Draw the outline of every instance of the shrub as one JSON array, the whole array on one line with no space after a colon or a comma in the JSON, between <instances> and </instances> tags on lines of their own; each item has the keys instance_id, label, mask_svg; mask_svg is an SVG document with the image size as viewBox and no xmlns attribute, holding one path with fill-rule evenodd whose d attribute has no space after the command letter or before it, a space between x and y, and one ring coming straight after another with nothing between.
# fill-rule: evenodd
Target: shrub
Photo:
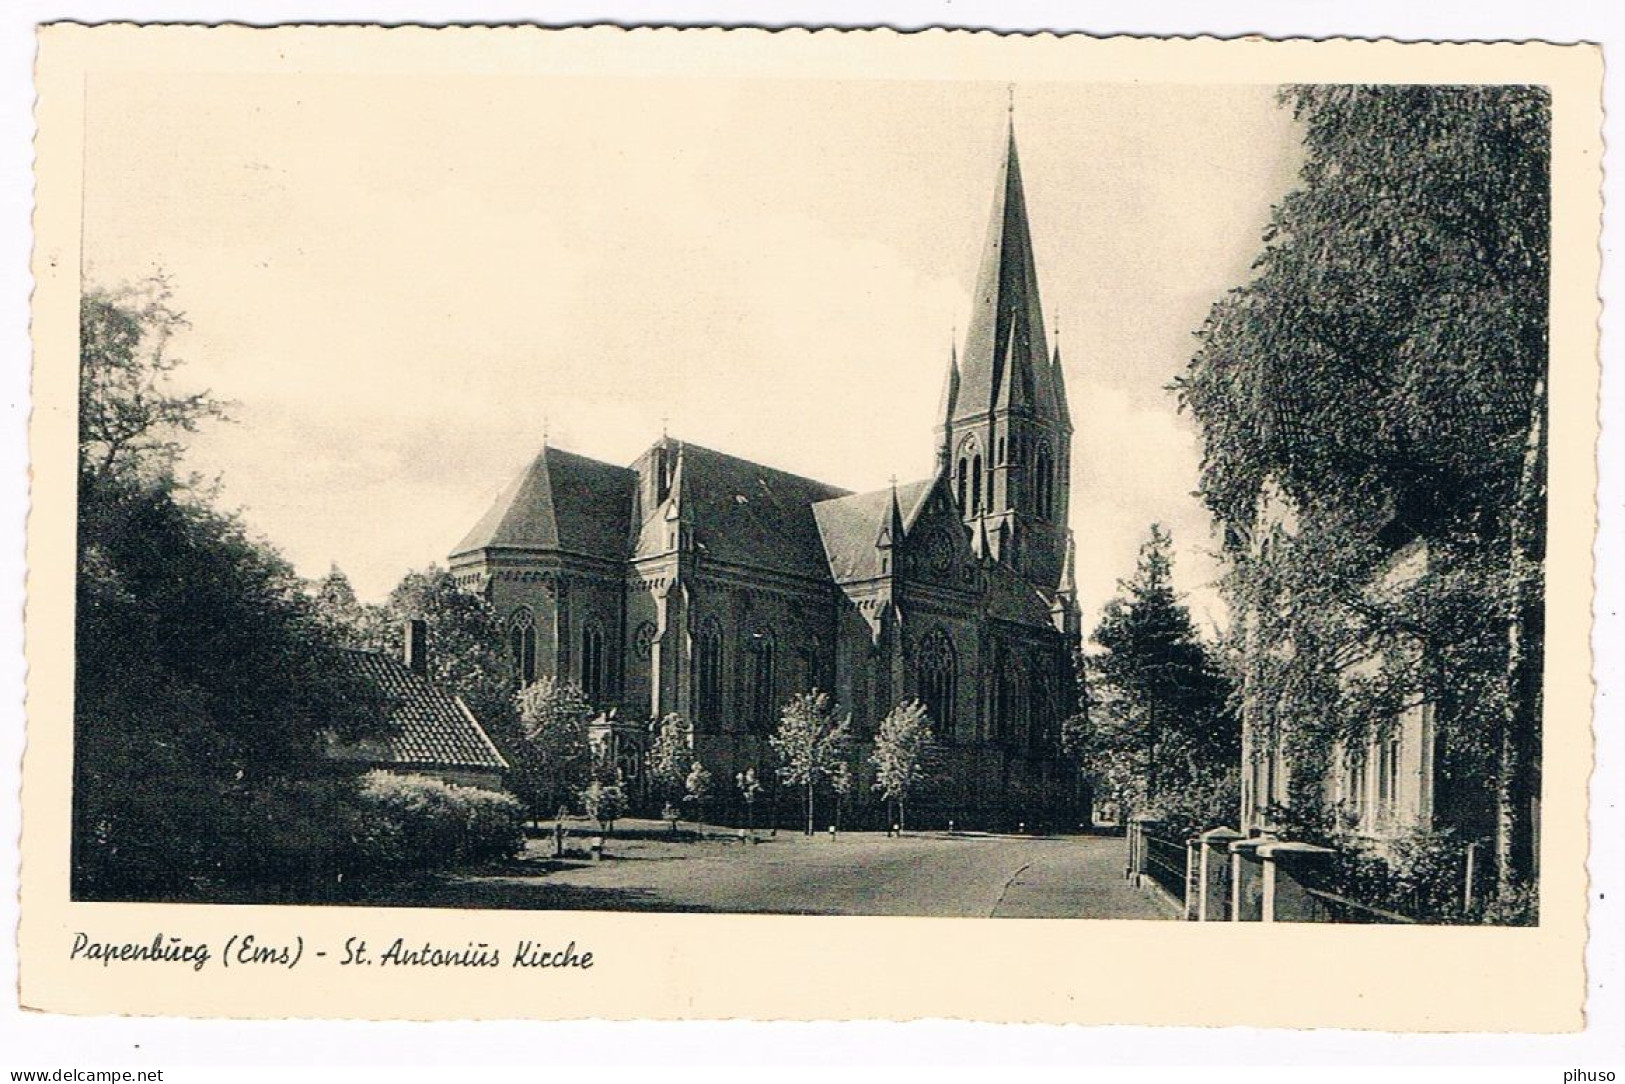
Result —
<instances>
[{"instance_id":1,"label":"shrub","mask_svg":"<svg viewBox=\"0 0 1625 1084\"><path fill-rule=\"evenodd\" d=\"M401 775L386 771L374 771L362 778L359 790L359 811L368 828L354 838L353 864L362 869L379 872L408 872L449 867L513 856L522 847L524 812L519 802L510 796L480 788L455 785L424 775Z\"/></svg>"}]
</instances>

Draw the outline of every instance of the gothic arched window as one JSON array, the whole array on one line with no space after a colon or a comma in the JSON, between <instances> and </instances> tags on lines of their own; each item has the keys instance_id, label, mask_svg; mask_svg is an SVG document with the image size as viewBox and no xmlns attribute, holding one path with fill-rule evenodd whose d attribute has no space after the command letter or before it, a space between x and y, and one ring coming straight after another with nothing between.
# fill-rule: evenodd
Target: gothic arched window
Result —
<instances>
[{"instance_id":1,"label":"gothic arched window","mask_svg":"<svg viewBox=\"0 0 1625 1084\"><path fill-rule=\"evenodd\" d=\"M597 622L587 621L582 628L580 672L582 689L589 703L599 707L606 691L604 634Z\"/></svg>"},{"instance_id":2,"label":"gothic arched window","mask_svg":"<svg viewBox=\"0 0 1625 1084\"><path fill-rule=\"evenodd\" d=\"M958 462L957 477L957 502L960 509L965 511L966 505L968 478L968 461L962 455Z\"/></svg>"},{"instance_id":3,"label":"gothic arched window","mask_svg":"<svg viewBox=\"0 0 1625 1084\"><path fill-rule=\"evenodd\" d=\"M510 615L508 623L508 632L510 655L515 675L522 688L533 684L536 678L536 640L534 616L530 608L521 606Z\"/></svg>"},{"instance_id":4,"label":"gothic arched window","mask_svg":"<svg viewBox=\"0 0 1625 1084\"><path fill-rule=\"evenodd\" d=\"M1030 661L1030 666L1032 702L1029 714L1028 743L1030 750L1036 753L1042 751L1048 743L1054 724L1048 677L1041 659L1035 655Z\"/></svg>"},{"instance_id":5,"label":"gothic arched window","mask_svg":"<svg viewBox=\"0 0 1625 1084\"><path fill-rule=\"evenodd\" d=\"M1053 465L1048 446L1040 446L1036 456L1035 479L1035 491L1037 512L1040 517L1047 519L1053 515Z\"/></svg>"},{"instance_id":6,"label":"gothic arched window","mask_svg":"<svg viewBox=\"0 0 1625 1084\"><path fill-rule=\"evenodd\" d=\"M722 636L720 628L714 618L707 618L702 624L696 643L695 660L695 686L698 721L709 728L720 728L722 703Z\"/></svg>"},{"instance_id":7,"label":"gothic arched window","mask_svg":"<svg viewBox=\"0 0 1625 1084\"><path fill-rule=\"evenodd\" d=\"M1001 645L995 652L994 667L993 739L997 741L1005 741L1010 738L1015 728L1018 706L1017 677L1011 656Z\"/></svg>"},{"instance_id":8,"label":"gothic arched window","mask_svg":"<svg viewBox=\"0 0 1625 1084\"><path fill-rule=\"evenodd\" d=\"M805 654L805 671L807 687L812 690L827 690L828 683L826 662L822 643L819 637L815 635L809 639Z\"/></svg>"},{"instance_id":9,"label":"gothic arched window","mask_svg":"<svg viewBox=\"0 0 1625 1084\"><path fill-rule=\"evenodd\" d=\"M982 505L982 486L983 464L982 457L978 454L973 457L972 464L972 484L971 507L972 511L980 512Z\"/></svg>"},{"instance_id":10,"label":"gothic arched window","mask_svg":"<svg viewBox=\"0 0 1625 1084\"><path fill-rule=\"evenodd\" d=\"M761 629L751 634L748 644L750 656L750 722L753 729L759 732L769 732L775 727L776 702L774 689L776 672L776 645L774 635L770 629Z\"/></svg>"},{"instance_id":11,"label":"gothic arched window","mask_svg":"<svg viewBox=\"0 0 1625 1084\"><path fill-rule=\"evenodd\" d=\"M916 686L920 700L924 703L937 735L944 740L952 734L956 680L956 662L951 642L945 632L937 628L921 639L916 658Z\"/></svg>"}]
</instances>

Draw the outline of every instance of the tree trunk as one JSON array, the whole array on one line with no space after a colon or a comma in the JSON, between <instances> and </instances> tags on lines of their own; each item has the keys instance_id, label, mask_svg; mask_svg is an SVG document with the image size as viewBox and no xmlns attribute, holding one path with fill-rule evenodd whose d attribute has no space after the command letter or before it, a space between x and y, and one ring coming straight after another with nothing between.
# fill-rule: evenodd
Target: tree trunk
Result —
<instances>
[{"instance_id":1,"label":"tree trunk","mask_svg":"<svg viewBox=\"0 0 1625 1084\"><path fill-rule=\"evenodd\" d=\"M905 802L901 797L898 801L898 831L900 836L904 829L906 812L905 811Z\"/></svg>"},{"instance_id":2,"label":"tree trunk","mask_svg":"<svg viewBox=\"0 0 1625 1084\"><path fill-rule=\"evenodd\" d=\"M1520 838L1527 830L1523 805L1528 795L1522 777L1527 765L1526 747L1532 747L1538 735L1540 697L1528 695L1527 666L1539 665L1540 647L1530 643L1526 627L1527 607L1543 600L1532 588L1541 571L1538 539L1543 526L1544 501L1538 500L1545 443L1546 387L1544 377L1536 382L1523 460L1509 518L1508 545L1508 614L1505 698L1496 750L1495 825L1494 850L1496 871L1495 892L1498 903L1510 904L1520 884L1531 877L1533 869L1521 869Z\"/></svg>"},{"instance_id":3,"label":"tree trunk","mask_svg":"<svg viewBox=\"0 0 1625 1084\"><path fill-rule=\"evenodd\" d=\"M815 833L814 810L814 791L813 784L809 778L806 788L806 835L811 836Z\"/></svg>"}]
</instances>

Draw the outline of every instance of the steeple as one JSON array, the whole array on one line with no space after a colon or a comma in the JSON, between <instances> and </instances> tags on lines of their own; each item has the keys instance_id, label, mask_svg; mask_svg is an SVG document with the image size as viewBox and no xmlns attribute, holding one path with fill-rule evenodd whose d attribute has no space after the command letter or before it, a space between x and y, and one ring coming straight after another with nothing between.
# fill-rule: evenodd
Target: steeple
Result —
<instances>
[{"instance_id":1,"label":"steeple","mask_svg":"<svg viewBox=\"0 0 1625 1084\"><path fill-rule=\"evenodd\" d=\"M1014 569L1045 591L1053 590L1062 571L1067 543L1072 429L1057 352L1053 357L1048 347L1012 108L975 286L971 316L962 349L953 357L943 399L937 445L941 473L947 476L959 510L983 554Z\"/></svg>"},{"instance_id":2,"label":"steeple","mask_svg":"<svg viewBox=\"0 0 1625 1084\"><path fill-rule=\"evenodd\" d=\"M954 421L966 421L1001 407L1023 407L1052 416L1056 400L1045 339L1036 268L1012 117L1007 134L1005 153L996 181L993 205L973 296L973 308L965 342Z\"/></svg>"},{"instance_id":3,"label":"steeple","mask_svg":"<svg viewBox=\"0 0 1625 1084\"><path fill-rule=\"evenodd\" d=\"M939 473L945 469L951 457L952 421L960 385L960 376L957 352L957 343L950 341L950 362L945 377L937 414L937 464Z\"/></svg>"},{"instance_id":4,"label":"steeple","mask_svg":"<svg viewBox=\"0 0 1625 1084\"><path fill-rule=\"evenodd\" d=\"M1051 369L1051 380L1055 395L1056 417L1067 434L1073 431L1066 391L1063 366L1060 351L1059 330L1057 327Z\"/></svg>"}]
</instances>

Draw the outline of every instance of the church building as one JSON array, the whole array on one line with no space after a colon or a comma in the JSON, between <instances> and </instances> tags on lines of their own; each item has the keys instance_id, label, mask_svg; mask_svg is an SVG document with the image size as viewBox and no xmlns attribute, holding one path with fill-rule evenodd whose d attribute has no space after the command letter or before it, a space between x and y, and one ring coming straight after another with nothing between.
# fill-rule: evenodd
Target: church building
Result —
<instances>
[{"instance_id":1,"label":"church building","mask_svg":"<svg viewBox=\"0 0 1625 1084\"><path fill-rule=\"evenodd\" d=\"M967 333L948 361L934 436L936 465L931 477L859 494L665 435L627 467L545 446L449 556L458 583L485 596L503 619L522 680L551 675L577 682L593 705L635 731L673 711L693 725L695 753L726 793L736 773L751 766L768 779L776 762L768 741L786 701L798 693L822 689L853 722L853 813L875 809L869 751L876 726L896 704L915 697L926 704L943 751L942 780L919 805L920 820L1013 826L1072 816L1077 773L1059 752L1060 723L1076 707L1072 657L1081 635L1068 521L1072 430L1060 357L1047 344L1013 126L1001 162Z\"/></svg>"}]
</instances>

